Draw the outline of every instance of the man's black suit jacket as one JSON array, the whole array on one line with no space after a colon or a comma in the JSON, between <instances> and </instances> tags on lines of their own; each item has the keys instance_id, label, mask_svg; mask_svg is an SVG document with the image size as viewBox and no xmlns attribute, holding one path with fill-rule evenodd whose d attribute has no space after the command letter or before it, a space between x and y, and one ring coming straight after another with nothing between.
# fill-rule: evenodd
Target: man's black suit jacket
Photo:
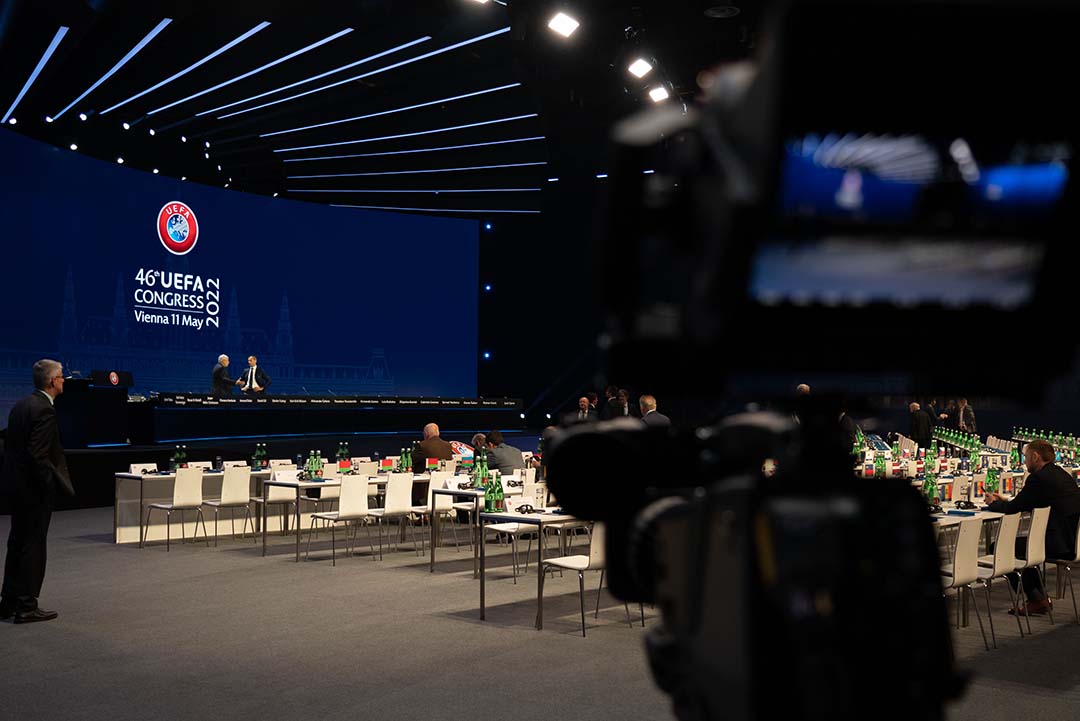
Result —
<instances>
[{"instance_id":1,"label":"man's black suit jacket","mask_svg":"<svg viewBox=\"0 0 1080 721\"><path fill-rule=\"evenodd\" d=\"M1077 524L1080 517L1080 490L1075 479L1066 471L1052 462L1028 476L1020 493L1011 501L999 500L989 505L989 509L994 512L1009 514L1032 510L1036 508L1051 507L1050 516L1046 533L1046 549L1049 558L1074 558Z\"/></svg>"},{"instance_id":2,"label":"man's black suit jacket","mask_svg":"<svg viewBox=\"0 0 1080 721\"><path fill-rule=\"evenodd\" d=\"M216 363L212 373L212 394L218 397L223 397L232 395L233 389L233 381L230 377L227 368L220 363Z\"/></svg>"},{"instance_id":3,"label":"man's black suit jacket","mask_svg":"<svg viewBox=\"0 0 1080 721\"><path fill-rule=\"evenodd\" d=\"M932 439L933 429L933 424L930 414L926 411L921 409L911 413L911 438L921 447L928 447Z\"/></svg>"},{"instance_id":4,"label":"man's black suit jacket","mask_svg":"<svg viewBox=\"0 0 1080 721\"><path fill-rule=\"evenodd\" d=\"M255 369L255 384L257 385L265 391L270 384L270 380L262 367L257 365ZM244 385L240 387L242 391L248 383L251 370L250 366L245 368L239 379L244 381Z\"/></svg>"},{"instance_id":5,"label":"man's black suit jacket","mask_svg":"<svg viewBox=\"0 0 1080 721\"><path fill-rule=\"evenodd\" d=\"M75 495L61 444L55 409L42 392L35 392L17 402L9 415L1 485L6 493L12 496L15 502L37 503L51 500L55 494Z\"/></svg>"}]
</instances>

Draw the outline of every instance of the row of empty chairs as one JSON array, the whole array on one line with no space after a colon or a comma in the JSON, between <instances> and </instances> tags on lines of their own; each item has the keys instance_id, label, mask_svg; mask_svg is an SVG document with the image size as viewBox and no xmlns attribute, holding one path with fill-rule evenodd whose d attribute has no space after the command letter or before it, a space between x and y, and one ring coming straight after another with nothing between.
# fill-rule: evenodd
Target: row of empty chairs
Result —
<instances>
[{"instance_id":1,"label":"row of empty chairs","mask_svg":"<svg viewBox=\"0 0 1080 721\"><path fill-rule=\"evenodd\" d=\"M1009 440L998 438L995 436L987 436L986 445L992 449L1001 451L1007 453L1015 448L1020 444Z\"/></svg>"}]
</instances>

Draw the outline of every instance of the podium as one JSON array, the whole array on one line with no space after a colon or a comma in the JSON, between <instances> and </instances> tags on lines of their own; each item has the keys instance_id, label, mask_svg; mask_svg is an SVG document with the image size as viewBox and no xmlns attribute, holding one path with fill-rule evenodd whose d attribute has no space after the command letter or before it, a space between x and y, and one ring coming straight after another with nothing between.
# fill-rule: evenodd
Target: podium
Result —
<instances>
[{"instance_id":1,"label":"podium","mask_svg":"<svg viewBox=\"0 0 1080 721\"><path fill-rule=\"evenodd\" d=\"M56 400L57 413L62 445L67 449L74 449L101 446L126 445L130 444L128 416L128 388L133 382L131 373L126 371L96 370L91 372L91 378L70 378L65 380L64 391Z\"/></svg>"}]
</instances>

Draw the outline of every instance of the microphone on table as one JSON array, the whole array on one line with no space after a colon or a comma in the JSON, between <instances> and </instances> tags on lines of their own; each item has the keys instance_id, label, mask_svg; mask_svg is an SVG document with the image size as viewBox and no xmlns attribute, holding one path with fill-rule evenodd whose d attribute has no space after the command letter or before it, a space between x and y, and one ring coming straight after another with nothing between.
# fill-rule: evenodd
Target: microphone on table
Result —
<instances>
[{"instance_id":1,"label":"microphone on table","mask_svg":"<svg viewBox=\"0 0 1080 721\"><path fill-rule=\"evenodd\" d=\"M327 389L327 391L330 395L335 396L337 396L337 394L331 389Z\"/></svg>"},{"instance_id":2,"label":"microphone on table","mask_svg":"<svg viewBox=\"0 0 1080 721\"><path fill-rule=\"evenodd\" d=\"M312 395L311 394L305 386L301 386L301 388L306 395L310 397Z\"/></svg>"}]
</instances>

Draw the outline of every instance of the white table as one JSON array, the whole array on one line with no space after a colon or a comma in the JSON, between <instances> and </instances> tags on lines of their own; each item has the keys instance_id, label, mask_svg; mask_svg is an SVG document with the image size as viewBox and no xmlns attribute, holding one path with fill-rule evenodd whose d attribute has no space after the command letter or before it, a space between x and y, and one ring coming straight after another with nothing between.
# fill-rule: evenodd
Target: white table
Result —
<instances>
[{"instance_id":1,"label":"white table","mask_svg":"<svg viewBox=\"0 0 1080 721\"><path fill-rule=\"evenodd\" d=\"M537 563L537 607L536 626L537 630L542 629L543 607L542 585L544 572L542 565L544 545L542 541L544 526L554 523L565 523L579 520L572 515L550 512L546 511L528 514L508 512L484 512L479 514L480 538L480 620L486 620L485 571L485 540L482 525L484 521L507 522L537 526L539 559Z\"/></svg>"},{"instance_id":2,"label":"white table","mask_svg":"<svg viewBox=\"0 0 1080 721\"><path fill-rule=\"evenodd\" d=\"M114 543L139 543L141 548L144 540L165 540L165 524L152 524L144 529L145 504L152 502L168 502L172 500L176 476L173 472L138 474L124 472L115 474L114 525ZM220 471L203 472L203 498L219 497L224 474ZM254 486L270 475L269 470L256 470L251 475ZM257 486L248 490L256 494Z\"/></svg>"}]
</instances>

